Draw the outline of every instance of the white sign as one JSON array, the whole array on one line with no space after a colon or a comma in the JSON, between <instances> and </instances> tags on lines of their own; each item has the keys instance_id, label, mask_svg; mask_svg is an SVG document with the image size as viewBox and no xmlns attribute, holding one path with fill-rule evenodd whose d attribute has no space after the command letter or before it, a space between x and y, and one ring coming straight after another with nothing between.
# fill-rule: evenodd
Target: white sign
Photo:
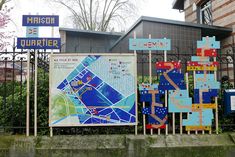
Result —
<instances>
[{"instance_id":1,"label":"white sign","mask_svg":"<svg viewBox=\"0 0 235 157\"><path fill-rule=\"evenodd\" d=\"M51 82L50 93L50 126L72 126L119 125L137 125L136 117L137 113L136 106L136 56L132 54L94 54L90 55L86 54L54 54L50 56L50 78Z\"/></svg>"},{"instance_id":2,"label":"white sign","mask_svg":"<svg viewBox=\"0 0 235 157\"><path fill-rule=\"evenodd\" d=\"M235 111L235 96L231 96L230 98L231 102L231 110L234 111Z\"/></svg>"}]
</instances>

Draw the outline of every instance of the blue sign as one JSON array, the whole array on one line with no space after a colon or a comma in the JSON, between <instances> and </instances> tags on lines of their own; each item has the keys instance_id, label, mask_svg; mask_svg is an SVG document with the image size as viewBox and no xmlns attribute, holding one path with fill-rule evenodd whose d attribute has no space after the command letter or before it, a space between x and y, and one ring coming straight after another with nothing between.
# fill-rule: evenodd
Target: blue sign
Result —
<instances>
[{"instance_id":1,"label":"blue sign","mask_svg":"<svg viewBox=\"0 0 235 157\"><path fill-rule=\"evenodd\" d=\"M57 15L23 15L22 24L24 26L59 26L59 16Z\"/></svg>"},{"instance_id":2,"label":"blue sign","mask_svg":"<svg viewBox=\"0 0 235 157\"><path fill-rule=\"evenodd\" d=\"M26 27L26 37L29 38L37 38L39 35L39 30L37 26L30 26Z\"/></svg>"},{"instance_id":3,"label":"blue sign","mask_svg":"<svg viewBox=\"0 0 235 157\"><path fill-rule=\"evenodd\" d=\"M61 45L61 39L59 38L17 38L17 48L20 49L60 49Z\"/></svg>"},{"instance_id":4,"label":"blue sign","mask_svg":"<svg viewBox=\"0 0 235 157\"><path fill-rule=\"evenodd\" d=\"M129 50L171 50L171 40L169 39L131 39L133 38L129 39Z\"/></svg>"},{"instance_id":5,"label":"blue sign","mask_svg":"<svg viewBox=\"0 0 235 157\"><path fill-rule=\"evenodd\" d=\"M226 115L233 113L235 113L235 89L231 89L229 90L225 90L224 95L224 100L225 110L225 114L228 114Z\"/></svg>"}]
</instances>

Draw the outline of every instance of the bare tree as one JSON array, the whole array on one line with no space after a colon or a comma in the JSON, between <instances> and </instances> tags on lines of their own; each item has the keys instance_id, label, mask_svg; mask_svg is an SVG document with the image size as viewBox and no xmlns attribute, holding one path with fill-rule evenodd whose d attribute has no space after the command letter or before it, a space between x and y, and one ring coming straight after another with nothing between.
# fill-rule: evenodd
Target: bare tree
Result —
<instances>
[{"instance_id":1,"label":"bare tree","mask_svg":"<svg viewBox=\"0 0 235 157\"><path fill-rule=\"evenodd\" d=\"M2 10L4 4L5 4L10 1L12 0L0 0L0 10Z\"/></svg>"},{"instance_id":2,"label":"bare tree","mask_svg":"<svg viewBox=\"0 0 235 157\"><path fill-rule=\"evenodd\" d=\"M9 8L5 5L2 9L1 7L0 14L0 52L5 50L4 49L9 45L10 45L9 40L10 39L14 36L12 34L15 32L11 32L7 30L6 30L8 23L11 21L10 16L10 11L14 8Z\"/></svg>"},{"instance_id":3,"label":"bare tree","mask_svg":"<svg viewBox=\"0 0 235 157\"><path fill-rule=\"evenodd\" d=\"M72 14L72 19L75 25L75 27L86 30L107 31L108 29L112 29L112 25L121 25L125 23L127 18L134 14L136 10L135 0L54 0L54 2L56 2L66 7Z\"/></svg>"}]
</instances>

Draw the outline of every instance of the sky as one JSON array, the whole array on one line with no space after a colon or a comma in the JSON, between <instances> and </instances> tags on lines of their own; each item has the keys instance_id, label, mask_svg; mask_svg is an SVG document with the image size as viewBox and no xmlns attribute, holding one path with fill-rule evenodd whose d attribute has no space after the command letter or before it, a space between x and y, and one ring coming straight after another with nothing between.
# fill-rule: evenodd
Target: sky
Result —
<instances>
[{"instance_id":1,"label":"sky","mask_svg":"<svg viewBox=\"0 0 235 157\"><path fill-rule=\"evenodd\" d=\"M22 26L22 15L32 14L50 15L54 14L55 15L59 15L60 17L60 27L67 27L71 28L72 26L69 21L68 16L70 13L64 8L57 6L49 0L11 0L14 1L10 3L7 5L15 7L14 8L10 14L13 22L9 25L8 29L15 30L16 30L16 36L25 36L25 27ZM136 2L140 2L138 4L138 15L134 18L133 19L128 21L128 22L122 30L128 30L129 27L134 24L135 21L141 16L146 16L162 18L177 20L183 21L184 19L184 13L179 13L179 11L177 10L173 10L172 7L173 0L141 0L143 1L136 0ZM45 37L43 36L48 37L48 28L40 28L39 33L40 36ZM57 27L55 30L55 36L59 36L58 29Z\"/></svg>"}]
</instances>

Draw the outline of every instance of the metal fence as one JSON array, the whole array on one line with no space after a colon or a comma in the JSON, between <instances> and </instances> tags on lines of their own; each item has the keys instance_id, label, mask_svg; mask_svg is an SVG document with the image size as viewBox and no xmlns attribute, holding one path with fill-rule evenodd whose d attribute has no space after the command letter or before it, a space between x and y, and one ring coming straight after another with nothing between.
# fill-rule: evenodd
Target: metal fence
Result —
<instances>
[{"instance_id":1,"label":"metal fence","mask_svg":"<svg viewBox=\"0 0 235 157\"><path fill-rule=\"evenodd\" d=\"M6 132L14 134L21 134L25 133L25 128L26 115L25 111L26 107L26 85L27 65L26 63L28 58L27 55L27 51L16 52L13 47L13 51L9 52L0 52L0 114L0 132ZM48 54L44 51L40 51L38 57L38 66L42 71L40 76L45 78L49 70L49 61ZM30 73L31 91L33 91L34 69L35 66L34 61L34 49L30 53ZM33 104L30 111L31 120L33 118ZM31 93L30 97L33 97L33 93ZM32 120L30 123L33 124ZM40 83L38 87L39 89ZM49 98L44 98L47 99Z\"/></svg>"},{"instance_id":2,"label":"metal fence","mask_svg":"<svg viewBox=\"0 0 235 157\"><path fill-rule=\"evenodd\" d=\"M26 73L27 51L16 52L14 48L12 52L0 52L0 133L25 134L26 130ZM38 60L38 67L41 69L38 78L38 111L38 130L39 134L49 134L48 119L48 92L49 80L48 82L49 62L49 53L45 51L39 51ZM86 127L54 128L54 134L121 134L134 133L134 127L127 126L121 127L116 126L114 127ZM219 49L217 60L219 63L219 67L217 75L219 80L223 82L229 77L230 82L230 86L225 88L232 88L232 84L235 84L234 74L235 75L234 63L235 55L234 47L225 53L222 53ZM141 51L137 53L138 79L139 83L148 81L148 72L149 58L147 53ZM186 62L191 60L191 56L195 54L195 50L192 49L192 53L180 53L179 49L176 49L175 53L168 53L167 55L168 61L181 61L183 69L181 70L186 71ZM223 117L223 103L221 98L219 101L219 116L220 128L224 131L230 130L235 128L235 122L233 117ZM30 76L31 91L33 91L34 70L35 66L34 61L34 50L30 50ZM34 119L33 114L34 109L33 106L33 92L30 93L31 98L30 107L30 133L33 134ZM157 61L163 61L163 53L159 52L160 53L153 53L151 62L154 68ZM139 122L138 129L139 133L142 133L142 123L141 104L138 104L138 116ZM157 78L157 74L153 72L153 75L156 79L152 79L157 82ZM222 97L223 92L221 89L220 98ZM169 125L169 131L171 126Z\"/></svg>"}]
</instances>

